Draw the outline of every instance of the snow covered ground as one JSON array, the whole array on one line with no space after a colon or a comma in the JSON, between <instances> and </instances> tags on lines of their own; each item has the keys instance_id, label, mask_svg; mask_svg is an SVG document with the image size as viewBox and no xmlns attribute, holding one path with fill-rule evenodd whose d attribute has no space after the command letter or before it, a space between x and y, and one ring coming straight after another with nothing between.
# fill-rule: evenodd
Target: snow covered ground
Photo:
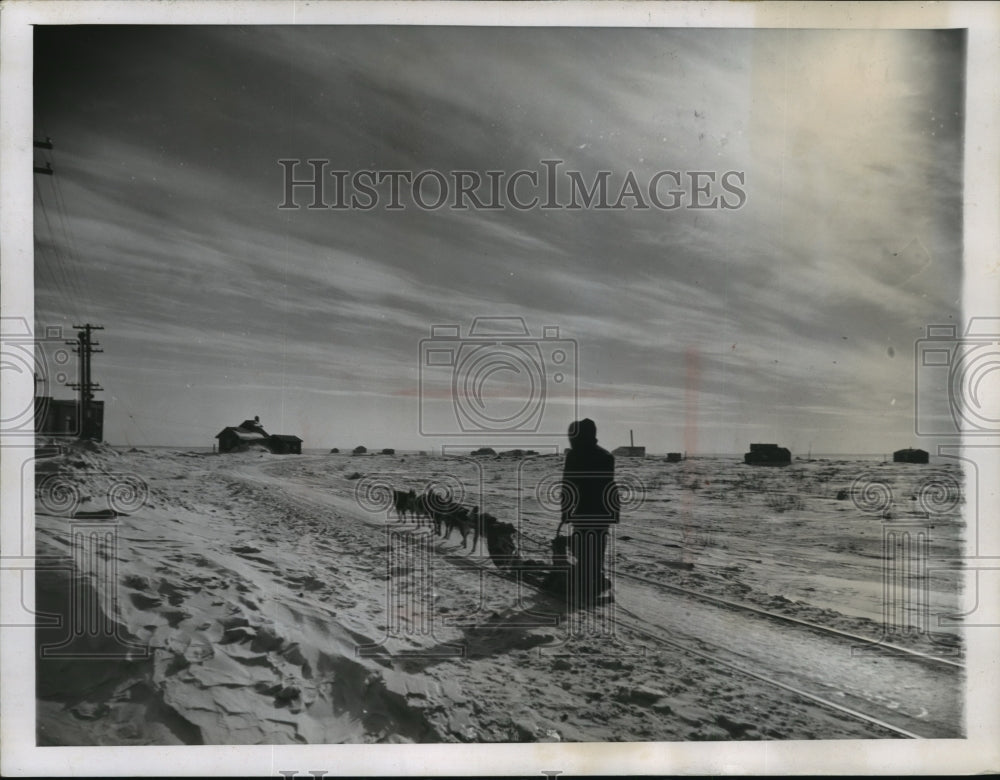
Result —
<instances>
[{"instance_id":1,"label":"snow covered ground","mask_svg":"<svg viewBox=\"0 0 1000 780\"><path fill-rule=\"evenodd\" d=\"M497 573L482 544L474 550L397 520L384 503L383 487L449 486L457 499L519 526L522 556L543 561L558 521L552 488L561 470L561 457L511 458L243 454L217 455L170 450L123 450L96 444L38 460L36 475L37 553L78 564L38 571L37 607L64 616L64 626L37 630L38 645L54 647L37 665L38 744L69 745L825 739L894 737L892 732L768 682L773 679L878 717L901 717L937 736L959 736L964 730L961 671L858 649L858 643L698 598L692 591L961 662L962 638L936 618L959 611L959 573L947 570L962 547L962 473L952 464L911 465L863 461L797 461L787 468L748 467L732 459L618 459L626 503L614 542L615 602L586 613L566 613L556 601ZM85 610L97 598L103 610L96 618ZM109 504L124 514L101 518Z\"/></svg>"}]
</instances>

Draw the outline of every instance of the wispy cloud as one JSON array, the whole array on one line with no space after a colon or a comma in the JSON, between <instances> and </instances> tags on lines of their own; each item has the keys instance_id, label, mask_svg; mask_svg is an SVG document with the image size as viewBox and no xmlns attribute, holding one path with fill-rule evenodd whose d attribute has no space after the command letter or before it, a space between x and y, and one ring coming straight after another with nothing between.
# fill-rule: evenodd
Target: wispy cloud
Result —
<instances>
[{"instance_id":1,"label":"wispy cloud","mask_svg":"<svg viewBox=\"0 0 1000 780\"><path fill-rule=\"evenodd\" d=\"M476 316L522 316L534 333L551 324L579 345L580 405L597 416L607 443L644 419L651 448L675 449L680 428L696 415L701 445L710 450L740 449L750 434L800 445L822 435L850 450L883 450L912 431L913 342L925 324L960 317L963 41L960 32L910 31L381 28L176 28L60 29L39 33L36 131L54 137L58 186L40 181L35 305L39 321L100 320L106 351L95 366L108 393L108 438L206 444L216 429L252 412L296 427L316 447L370 435L399 446L428 447L416 430L419 343L436 323L467 326ZM744 172L747 202L741 210L524 210L282 211L281 159L314 157L342 170L541 170L540 160L557 159L588 178L605 169L618 187L630 170L643 183L660 170Z\"/></svg>"}]
</instances>

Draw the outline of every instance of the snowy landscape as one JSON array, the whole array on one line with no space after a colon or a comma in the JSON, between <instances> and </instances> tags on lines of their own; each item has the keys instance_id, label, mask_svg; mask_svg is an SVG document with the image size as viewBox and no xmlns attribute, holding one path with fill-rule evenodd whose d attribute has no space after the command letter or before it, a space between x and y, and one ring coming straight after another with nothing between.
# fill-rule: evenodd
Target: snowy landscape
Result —
<instances>
[{"instance_id":1,"label":"snowy landscape","mask_svg":"<svg viewBox=\"0 0 1000 780\"><path fill-rule=\"evenodd\" d=\"M912 465L870 460L798 460L785 469L747 466L735 459L619 459L618 480L628 489L614 543L614 602L580 614L493 567L483 544L464 546L457 532L447 539L379 504L377 486L450 485L455 495L519 526L519 552L527 559L544 560L559 517L548 503L552 478L560 474L562 457L486 457L225 454L89 445L36 461L38 556L71 558L73 533L113 528L115 541L71 576L57 570L38 574L38 608L67 615L71 600L101 587L98 569L113 562L111 586L99 597L116 637L79 634L84 648L77 656L44 658L38 664L38 741L43 745L746 740L881 738L901 736L881 723L928 738L963 735L962 635L936 621L957 611L959 571L921 572L916 551L890 565L886 530L898 524L925 529L930 541L923 567L955 559L963 542L961 471L951 464ZM886 614L886 584L895 576L905 584L898 616ZM39 646L64 642L72 615L61 629L38 629ZM397 539L409 538L419 545L402 553ZM936 620L921 631L921 609Z\"/></svg>"}]
</instances>

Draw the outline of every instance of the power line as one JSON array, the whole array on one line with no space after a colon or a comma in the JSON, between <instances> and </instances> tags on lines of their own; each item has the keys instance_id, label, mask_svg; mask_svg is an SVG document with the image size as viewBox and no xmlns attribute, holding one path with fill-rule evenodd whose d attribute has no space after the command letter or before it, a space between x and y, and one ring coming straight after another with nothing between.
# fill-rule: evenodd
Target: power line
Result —
<instances>
[{"instance_id":1,"label":"power line","mask_svg":"<svg viewBox=\"0 0 1000 780\"><path fill-rule=\"evenodd\" d=\"M77 291L82 301L93 301L87 282L87 275L81 273L82 263L82 256L73 231L70 229L69 214L63 192L60 176L53 176L51 181L55 196L56 211L60 227L63 233L71 263L69 268ZM54 150L51 154L54 163L55 154Z\"/></svg>"},{"instance_id":2,"label":"power line","mask_svg":"<svg viewBox=\"0 0 1000 780\"><path fill-rule=\"evenodd\" d=\"M51 263L46 263L55 288L65 299L65 303L78 317L79 313L77 307L77 296L66 270L66 264L60 255L59 246L44 199L39 191L38 202L41 210L43 219L48 233L48 242L51 248Z\"/></svg>"},{"instance_id":3,"label":"power line","mask_svg":"<svg viewBox=\"0 0 1000 780\"><path fill-rule=\"evenodd\" d=\"M39 206L48 234L48 240L52 247L51 257L54 262L49 270L56 289L62 293L66 306L75 317L80 317L79 304L87 299L81 279L77 271L79 263L79 252L68 225L67 213L59 182L48 155L43 152L41 161L45 163L44 167L35 164L35 172L49 175L52 186L52 201L55 207L55 219L59 224L61 235L57 234L44 196L36 178L35 187ZM51 152L53 148L52 138L47 137L43 140L35 140L34 147Z\"/></svg>"}]
</instances>

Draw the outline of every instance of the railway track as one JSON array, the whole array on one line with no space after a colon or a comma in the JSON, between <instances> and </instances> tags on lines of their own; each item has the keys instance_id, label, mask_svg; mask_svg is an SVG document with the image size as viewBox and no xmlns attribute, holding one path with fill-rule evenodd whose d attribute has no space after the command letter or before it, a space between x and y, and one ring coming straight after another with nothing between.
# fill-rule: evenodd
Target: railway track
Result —
<instances>
[{"instance_id":1,"label":"railway track","mask_svg":"<svg viewBox=\"0 0 1000 780\"><path fill-rule=\"evenodd\" d=\"M883 718L874 716L859 709L835 702L814 693L781 681L771 676L757 672L719 658L717 654L710 654L693 648L675 638L668 637L662 632L649 630L648 624L641 624L635 620L627 620L618 622L631 631L658 643L681 651L690 656L696 657L774 687L782 689L811 702L851 717L862 722L879 727L899 737L914 739L923 739L924 735L913 730L891 723Z\"/></svg>"},{"instance_id":2,"label":"railway track","mask_svg":"<svg viewBox=\"0 0 1000 780\"><path fill-rule=\"evenodd\" d=\"M923 652L867 636L838 629L718 596L715 596L681 586L675 585L639 575L623 572L616 572L616 578L649 585L664 591L685 596L730 609L756 615L780 622L807 628L814 632L851 640L869 650L915 658L927 663L962 670L966 669L964 663L955 659ZM545 545L541 540L531 534L522 534L541 548Z\"/></svg>"},{"instance_id":3,"label":"railway track","mask_svg":"<svg viewBox=\"0 0 1000 780\"><path fill-rule=\"evenodd\" d=\"M872 703L858 696L841 692L842 702L835 701L815 690L808 690L804 685L781 680L773 674L749 668L746 663L721 657L724 650L714 646L707 651L696 638L679 639L676 633L668 634L667 629L650 624L648 620L616 603L614 622L616 626L653 642L660 647L667 647L703 661L788 692L802 699L887 732L873 736L892 736L911 739L959 737L958 729L950 729L930 721L923 721L901 712L872 712ZM490 564L469 556L453 554L448 543L442 540L436 544L449 562L471 570L478 570L487 576L512 581L516 577L498 570ZM563 607L556 598L522 579L520 585L551 601L555 610ZM921 661L941 660L898 647L903 654L913 656ZM841 639L855 636L850 634L833 630L825 633L836 635ZM803 626L822 630L826 627L808 624ZM948 667L962 666L951 662Z\"/></svg>"},{"instance_id":4,"label":"railway track","mask_svg":"<svg viewBox=\"0 0 1000 780\"><path fill-rule=\"evenodd\" d=\"M962 662L949 658L938 656L886 642L786 615L769 611L753 606L718 597L633 574L617 573L617 577L648 584L663 590L684 595L731 609L762 616L772 620L804 627L814 632L851 640L859 643L865 648L891 654L907 656L928 663L962 670L966 668Z\"/></svg>"}]
</instances>

